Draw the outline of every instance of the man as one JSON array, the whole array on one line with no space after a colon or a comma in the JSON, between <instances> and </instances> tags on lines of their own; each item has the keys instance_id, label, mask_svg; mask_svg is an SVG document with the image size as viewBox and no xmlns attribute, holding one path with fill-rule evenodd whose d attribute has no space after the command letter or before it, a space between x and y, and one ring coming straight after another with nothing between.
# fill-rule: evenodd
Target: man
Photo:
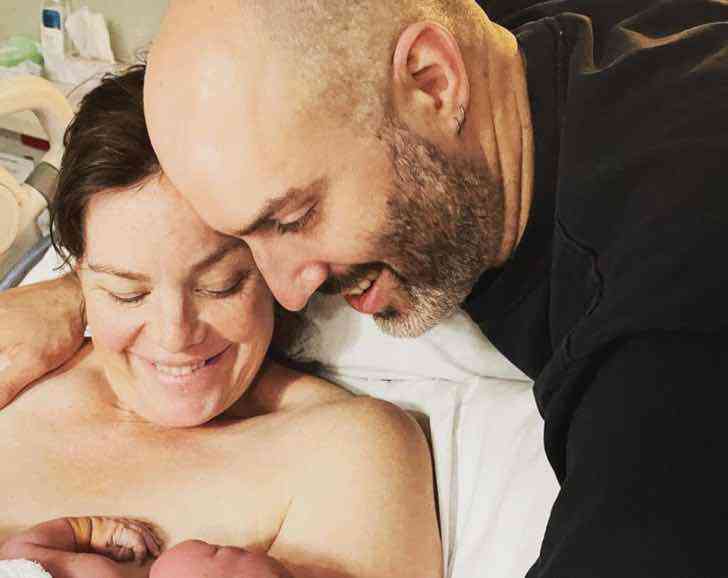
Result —
<instances>
[{"instance_id":1,"label":"man","mask_svg":"<svg viewBox=\"0 0 728 578\"><path fill-rule=\"evenodd\" d=\"M550 1L528 7L500 5L501 26L487 19L472 0L318 1L191 0L172 4L151 55L144 101L150 134L165 172L211 226L245 240L280 304L299 310L315 291L343 294L354 309L374 316L383 331L404 337L422 334L462 304L500 350L535 380L535 396L546 421L545 448L562 487L551 516L540 554L528 577L715 577L727 575L717 526L727 518L727 477L718 461L728 448L721 426L728 390L721 385L728 370L728 271L722 251L728 241L728 167L728 3L715 0ZM34 347L46 364L15 361L6 372L10 398L30 375L51 367L74 342L72 336ZM5 318L33 325L21 305L59 292L43 287L4 299ZM60 327L79 326L77 301L74 315L67 306L43 307ZM23 336L0 338L4 351L22 351Z\"/></svg>"}]
</instances>

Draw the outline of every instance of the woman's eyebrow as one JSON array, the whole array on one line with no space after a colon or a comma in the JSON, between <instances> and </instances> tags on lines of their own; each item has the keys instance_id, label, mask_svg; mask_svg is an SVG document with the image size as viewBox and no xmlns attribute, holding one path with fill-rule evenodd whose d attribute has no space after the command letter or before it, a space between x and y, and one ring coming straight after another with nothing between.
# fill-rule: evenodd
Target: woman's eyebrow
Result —
<instances>
[{"instance_id":1,"label":"woman's eyebrow","mask_svg":"<svg viewBox=\"0 0 728 578\"><path fill-rule=\"evenodd\" d=\"M99 264L94 264L90 262L87 262L86 268L94 272L104 274L111 275L131 280L137 281L148 282L150 281L150 276L121 269L109 265Z\"/></svg>"},{"instance_id":2,"label":"woman's eyebrow","mask_svg":"<svg viewBox=\"0 0 728 578\"><path fill-rule=\"evenodd\" d=\"M197 273L208 268L224 258L228 253L246 246L238 239L231 238L224 244L210 254L199 261L190 268L193 273Z\"/></svg>"},{"instance_id":3,"label":"woman's eyebrow","mask_svg":"<svg viewBox=\"0 0 728 578\"><path fill-rule=\"evenodd\" d=\"M230 240L199 261L190 268L193 273L197 273L208 268L222 259L229 253L236 249L243 248L244 244L239 239L230 239ZM93 263L88 261L85 267L94 272L110 275L130 280L142 282L148 282L152 279L147 275L122 269L109 265Z\"/></svg>"}]
</instances>

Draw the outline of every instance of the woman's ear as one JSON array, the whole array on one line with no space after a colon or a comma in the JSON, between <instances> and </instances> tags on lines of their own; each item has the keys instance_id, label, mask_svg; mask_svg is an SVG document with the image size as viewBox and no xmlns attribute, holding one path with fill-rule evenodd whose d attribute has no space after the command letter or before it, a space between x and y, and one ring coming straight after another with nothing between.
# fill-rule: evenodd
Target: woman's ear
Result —
<instances>
[{"instance_id":1,"label":"woman's ear","mask_svg":"<svg viewBox=\"0 0 728 578\"><path fill-rule=\"evenodd\" d=\"M409 25L399 37L393 59L393 69L394 107L398 117L412 128L426 131L434 129L442 134L456 136L460 133L469 101L469 83L466 68L458 43L450 31L436 22L424 21Z\"/></svg>"}]
</instances>

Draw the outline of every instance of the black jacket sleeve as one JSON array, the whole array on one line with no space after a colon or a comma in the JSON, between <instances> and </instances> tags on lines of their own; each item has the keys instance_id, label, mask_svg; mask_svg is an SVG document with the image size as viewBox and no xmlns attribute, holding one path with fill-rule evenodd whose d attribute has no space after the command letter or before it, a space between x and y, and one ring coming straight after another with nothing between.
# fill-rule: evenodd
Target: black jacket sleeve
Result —
<instances>
[{"instance_id":1,"label":"black jacket sleeve","mask_svg":"<svg viewBox=\"0 0 728 578\"><path fill-rule=\"evenodd\" d=\"M728 576L723 532L728 518L728 470L723 462L728 453L728 331L713 334L653 332L630 337L611 347L591 373L591 381L571 421L567 437L566 475L551 516L539 558L527 578L716 578Z\"/></svg>"}]
</instances>

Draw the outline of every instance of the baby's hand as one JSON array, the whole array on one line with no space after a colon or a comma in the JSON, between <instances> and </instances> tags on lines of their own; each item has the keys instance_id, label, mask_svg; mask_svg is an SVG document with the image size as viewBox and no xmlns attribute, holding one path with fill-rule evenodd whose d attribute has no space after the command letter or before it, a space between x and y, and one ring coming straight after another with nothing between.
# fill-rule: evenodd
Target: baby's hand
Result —
<instances>
[{"instance_id":1,"label":"baby's hand","mask_svg":"<svg viewBox=\"0 0 728 578\"><path fill-rule=\"evenodd\" d=\"M141 521L124 518L106 517L71 518L69 522L73 526L79 546L87 548L90 552L106 556L118 562L134 561L141 565L149 557L158 557L161 552L161 542L150 525Z\"/></svg>"}]
</instances>

